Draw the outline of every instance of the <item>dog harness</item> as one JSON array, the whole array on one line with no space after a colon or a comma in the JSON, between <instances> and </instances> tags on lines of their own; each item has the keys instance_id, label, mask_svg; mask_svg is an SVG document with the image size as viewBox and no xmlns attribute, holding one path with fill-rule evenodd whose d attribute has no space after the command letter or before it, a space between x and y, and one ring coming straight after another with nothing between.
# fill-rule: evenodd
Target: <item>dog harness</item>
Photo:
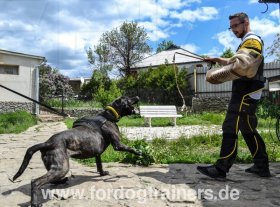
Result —
<instances>
[{"instance_id":1,"label":"dog harness","mask_svg":"<svg viewBox=\"0 0 280 207\"><path fill-rule=\"evenodd\" d=\"M90 116L83 117L77 120L73 123L73 128L80 126L85 126L90 128L95 131L97 130L98 131L101 133L101 128L105 123L107 120L106 118L100 115L95 116L97 117L88 117Z\"/></svg>"}]
</instances>

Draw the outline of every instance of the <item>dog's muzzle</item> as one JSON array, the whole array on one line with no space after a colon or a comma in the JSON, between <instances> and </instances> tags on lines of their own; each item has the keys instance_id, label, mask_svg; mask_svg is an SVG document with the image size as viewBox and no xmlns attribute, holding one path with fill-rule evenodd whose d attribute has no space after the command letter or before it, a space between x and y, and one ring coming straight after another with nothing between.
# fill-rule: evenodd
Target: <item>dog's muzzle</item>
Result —
<instances>
[{"instance_id":1,"label":"dog's muzzle","mask_svg":"<svg viewBox=\"0 0 280 207\"><path fill-rule=\"evenodd\" d=\"M136 96L132 98L130 104L131 104L131 108L132 114L136 114L138 110L139 111L140 110L136 109L135 109L134 105L136 105L139 101L140 100L138 96Z\"/></svg>"}]
</instances>

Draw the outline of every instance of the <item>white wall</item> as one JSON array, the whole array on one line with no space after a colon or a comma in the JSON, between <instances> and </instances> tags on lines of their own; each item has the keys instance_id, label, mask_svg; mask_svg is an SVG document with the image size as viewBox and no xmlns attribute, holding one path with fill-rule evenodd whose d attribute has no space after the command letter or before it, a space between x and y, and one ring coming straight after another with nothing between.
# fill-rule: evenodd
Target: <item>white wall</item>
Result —
<instances>
[{"instance_id":1,"label":"white wall","mask_svg":"<svg viewBox=\"0 0 280 207\"><path fill-rule=\"evenodd\" d=\"M41 60L30 57L24 57L16 55L10 54L4 54L0 53L0 64L15 65L19 65L19 74L17 75L4 74L0 74L0 84L25 95L34 99L36 98L35 83L35 72L36 68L35 67L41 63ZM29 102L28 100L13 93L6 90L7 89L0 88L0 102Z\"/></svg>"}]
</instances>

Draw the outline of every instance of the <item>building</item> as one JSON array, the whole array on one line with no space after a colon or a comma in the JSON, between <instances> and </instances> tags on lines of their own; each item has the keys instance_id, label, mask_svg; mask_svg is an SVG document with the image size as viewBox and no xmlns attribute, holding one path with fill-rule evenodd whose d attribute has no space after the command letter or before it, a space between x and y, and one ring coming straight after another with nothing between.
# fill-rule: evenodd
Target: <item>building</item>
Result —
<instances>
[{"instance_id":1,"label":"building","mask_svg":"<svg viewBox=\"0 0 280 207\"><path fill-rule=\"evenodd\" d=\"M202 62L201 57L202 59L202 57L187 50L181 48L175 45L172 45L165 50L155 54L147 57L140 61L134 64L134 66L130 68L132 71L137 72L141 70L144 70L148 68L155 68L163 64L170 65L174 62L178 68L187 68L189 73L193 73L194 68L198 65L201 66L206 66L206 63Z\"/></svg>"},{"instance_id":2,"label":"building","mask_svg":"<svg viewBox=\"0 0 280 207\"><path fill-rule=\"evenodd\" d=\"M86 84L87 83L92 79L90 78L85 78L82 77L78 78L71 78L69 81L69 83L72 88L73 92L74 92L75 96L78 95L81 89L82 85Z\"/></svg>"},{"instance_id":3,"label":"building","mask_svg":"<svg viewBox=\"0 0 280 207\"><path fill-rule=\"evenodd\" d=\"M268 84L269 98L272 102L273 103L279 106L280 106L280 75L276 75L278 76L275 76L268 78Z\"/></svg>"},{"instance_id":4,"label":"building","mask_svg":"<svg viewBox=\"0 0 280 207\"><path fill-rule=\"evenodd\" d=\"M29 100L10 91L2 87L1 86L8 88L35 100L39 100L39 71L38 66L43 62L45 58L41 56L32 55L10 51L0 49L0 109L0 113L7 112L12 112L18 110L26 110L38 115L39 109L38 105Z\"/></svg>"}]
</instances>

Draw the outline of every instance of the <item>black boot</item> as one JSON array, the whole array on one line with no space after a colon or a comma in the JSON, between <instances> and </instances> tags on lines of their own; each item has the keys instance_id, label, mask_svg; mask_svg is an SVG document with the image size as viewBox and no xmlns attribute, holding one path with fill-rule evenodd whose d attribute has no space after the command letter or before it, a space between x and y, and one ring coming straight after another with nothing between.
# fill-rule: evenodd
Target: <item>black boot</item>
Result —
<instances>
[{"instance_id":1,"label":"black boot","mask_svg":"<svg viewBox=\"0 0 280 207\"><path fill-rule=\"evenodd\" d=\"M215 179L221 181L225 181L226 179L226 173L221 170L214 165L210 165L212 166L197 166L197 170L201 173L207 176Z\"/></svg>"},{"instance_id":2,"label":"black boot","mask_svg":"<svg viewBox=\"0 0 280 207\"><path fill-rule=\"evenodd\" d=\"M261 177L271 177L270 171L268 167L262 168L258 168L255 164L249 168L245 169L245 172L250 173L256 174L257 175Z\"/></svg>"}]
</instances>

